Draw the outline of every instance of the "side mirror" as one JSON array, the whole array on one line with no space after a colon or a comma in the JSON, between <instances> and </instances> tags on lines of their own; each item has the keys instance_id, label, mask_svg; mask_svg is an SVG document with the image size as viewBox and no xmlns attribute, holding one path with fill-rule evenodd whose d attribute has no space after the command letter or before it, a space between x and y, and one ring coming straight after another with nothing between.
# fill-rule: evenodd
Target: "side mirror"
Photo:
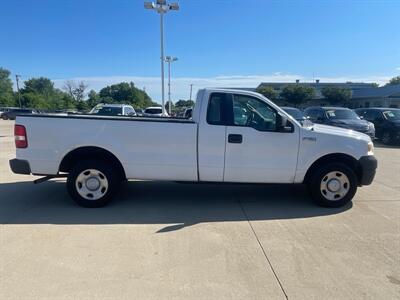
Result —
<instances>
[{"instance_id":1,"label":"side mirror","mask_svg":"<svg viewBox=\"0 0 400 300\"><path fill-rule=\"evenodd\" d=\"M290 126L288 126L288 120L287 116L284 115L280 113L278 113L277 118L277 131L282 132L292 132L293 130L294 129Z\"/></svg>"}]
</instances>

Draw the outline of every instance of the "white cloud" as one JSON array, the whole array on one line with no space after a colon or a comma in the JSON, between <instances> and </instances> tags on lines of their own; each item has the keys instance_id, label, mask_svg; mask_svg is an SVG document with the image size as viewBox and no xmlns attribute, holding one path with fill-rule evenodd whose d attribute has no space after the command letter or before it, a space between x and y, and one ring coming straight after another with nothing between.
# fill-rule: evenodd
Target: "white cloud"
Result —
<instances>
[{"instance_id":1,"label":"white cloud","mask_svg":"<svg viewBox=\"0 0 400 300\"><path fill-rule=\"evenodd\" d=\"M297 78L302 82L311 82L312 78L307 77L295 74L285 74L280 72L269 75L222 75L214 77L181 77L171 78L171 96L174 101L181 99L188 99L190 92L190 84L193 84L193 99L197 90L201 88L210 87L244 87L249 88L256 87L262 82L294 82ZM61 88L66 80L77 80L86 82L89 86L89 88L98 91L105 86L122 82L134 82L138 88L146 88L147 93L151 96L154 101L161 102L161 98L160 77L122 76L111 76L109 77L83 77L59 79L53 80L56 87ZM375 82L381 85L389 81L393 76L341 76L337 77L317 77L322 82L344 82L348 81L357 82ZM166 100L167 98L167 80L165 86Z\"/></svg>"}]
</instances>

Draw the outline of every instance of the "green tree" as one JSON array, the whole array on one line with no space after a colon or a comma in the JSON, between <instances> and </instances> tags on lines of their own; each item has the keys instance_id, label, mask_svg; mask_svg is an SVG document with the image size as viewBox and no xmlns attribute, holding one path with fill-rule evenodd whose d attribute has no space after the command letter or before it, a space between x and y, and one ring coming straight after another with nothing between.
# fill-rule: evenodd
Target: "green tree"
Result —
<instances>
[{"instance_id":1,"label":"green tree","mask_svg":"<svg viewBox=\"0 0 400 300\"><path fill-rule=\"evenodd\" d=\"M287 86L281 91L280 96L286 100L288 102L292 104L296 107L300 104L312 99L314 95L314 88L306 86L295 84L297 85L291 85Z\"/></svg>"},{"instance_id":2,"label":"green tree","mask_svg":"<svg viewBox=\"0 0 400 300\"><path fill-rule=\"evenodd\" d=\"M347 106L348 105L351 98L351 91L350 89L335 87L325 87L327 88L323 88L321 92L322 94L330 104L335 105L343 105Z\"/></svg>"},{"instance_id":3,"label":"green tree","mask_svg":"<svg viewBox=\"0 0 400 300\"><path fill-rule=\"evenodd\" d=\"M133 82L127 83L126 81L121 83L112 85L104 88L100 90L99 95L99 101L102 103L121 103L130 104L136 108L145 108L152 105L153 103L151 99L146 92L135 87Z\"/></svg>"},{"instance_id":4,"label":"green tree","mask_svg":"<svg viewBox=\"0 0 400 300\"><path fill-rule=\"evenodd\" d=\"M98 94L95 90L91 90L88 94L87 104L90 109L94 107L95 106L100 103L100 98Z\"/></svg>"},{"instance_id":5,"label":"green tree","mask_svg":"<svg viewBox=\"0 0 400 300\"><path fill-rule=\"evenodd\" d=\"M175 103L175 107L178 108L189 107L193 107L194 105L195 104L193 100L181 100L183 99L180 100Z\"/></svg>"},{"instance_id":6,"label":"green tree","mask_svg":"<svg viewBox=\"0 0 400 300\"><path fill-rule=\"evenodd\" d=\"M390 79L389 83L385 84L388 85L399 85L400 83L400 76L395 76L397 77L392 77L394 78Z\"/></svg>"},{"instance_id":7,"label":"green tree","mask_svg":"<svg viewBox=\"0 0 400 300\"><path fill-rule=\"evenodd\" d=\"M277 93L272 87L268 86L261 86L257 88L256 91L257 92L261 94L270 100L274 101L275 100L277 99Z\"/></svg>"},{"instance_id":8,"label":"green tree","mask_svg":"<svg viewBox=\"0 0 400 300\"><path fill-rule=\"evenodd\" d=\"M12 82L10 78L10 71L0 67L0 106L14 106L15 102L13 90L13 86Z\"/></svg>"},{"instance_id":9,"label":"green tree","mask_svg":"<svg viewBox=\"0 0 400 300\"><path fill-rule=\"evenodd\" d=\"M32 78L24 82L24 87L21 91L23 106L35 108L39 109L52 110L70 108L74 108L75 106L74 100L71 96L64 92L58 89L54 88L54 83L50 79L43 77L37 78Z\"/></svg>"}]
</instances>

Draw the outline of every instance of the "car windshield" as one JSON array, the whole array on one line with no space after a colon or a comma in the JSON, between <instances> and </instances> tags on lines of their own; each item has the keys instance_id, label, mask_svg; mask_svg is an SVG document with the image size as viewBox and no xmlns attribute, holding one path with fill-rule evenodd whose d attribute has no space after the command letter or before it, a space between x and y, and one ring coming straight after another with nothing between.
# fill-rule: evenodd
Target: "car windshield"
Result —
<instances>
[{"instance_id":1,"label":"car windshield","mask_svg":"<svg viewBox=\"0 0 400 300\"><path fill-rule=\"evenodd\" d=\"M400 120L400 110L386 110L388 111L384 111L383 113L386 119L391 120Z\"/></svg>"},{"instance_id":2,"label":"car windshield","mask_svg":"<svg viewBox=\"0 0 400 300\"><path fill-rule=\"evenodd\" d=\"M96 114L100 115L109 116L115 116L122 115L122 108L120 107L102 107Z\"/></svg>"},{"instance_id":3,"label":"car windshield","mask_svg":"<svg viewBox=\"0 0 400 300\"><path fill-rule=\"evenodd\" d=\"M284 108L284 111L288 113L290 115L295 119L303 119L304 117L304 113L298 109L292 108Z\"/></svg>"},{"instance_id":4,"label":"car windshield","mask_svg":"<svg viewBox=\"0 0 400 300\"><path fill-rule=\"evenodd\" d=\"M146 108L145 113L150 114L160 114L162 113L162 109L160 108L150 108L152 109L147 109Z\"/></svg>"},{"instance_id":5,"label":"car windshield","mask_svg":"<svg viewBox=\"0 0 400 300\"><path fill-rule=\"evenodd\" d=\"M353 111L349 109L328 109L330 110L326 110L326 115L328 119L360 119L357 114Z\"/></svg>"}]
</instances>

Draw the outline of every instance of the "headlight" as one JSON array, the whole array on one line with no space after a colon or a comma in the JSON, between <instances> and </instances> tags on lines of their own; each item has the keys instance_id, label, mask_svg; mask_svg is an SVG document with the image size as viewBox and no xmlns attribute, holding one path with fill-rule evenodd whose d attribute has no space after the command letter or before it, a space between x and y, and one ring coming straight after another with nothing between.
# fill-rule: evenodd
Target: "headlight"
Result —
<instances>
[{"instance_id":1,"label":"headlight","mask_svg":"<svg viewBox=\"0 0 400 300\"><path fill-rule=\"evenodd\" d=\"M369 153L373 154L374 150L374 146L372 142L369 142L368 145L368 153Z\"/></svg>"}]
</instances>

